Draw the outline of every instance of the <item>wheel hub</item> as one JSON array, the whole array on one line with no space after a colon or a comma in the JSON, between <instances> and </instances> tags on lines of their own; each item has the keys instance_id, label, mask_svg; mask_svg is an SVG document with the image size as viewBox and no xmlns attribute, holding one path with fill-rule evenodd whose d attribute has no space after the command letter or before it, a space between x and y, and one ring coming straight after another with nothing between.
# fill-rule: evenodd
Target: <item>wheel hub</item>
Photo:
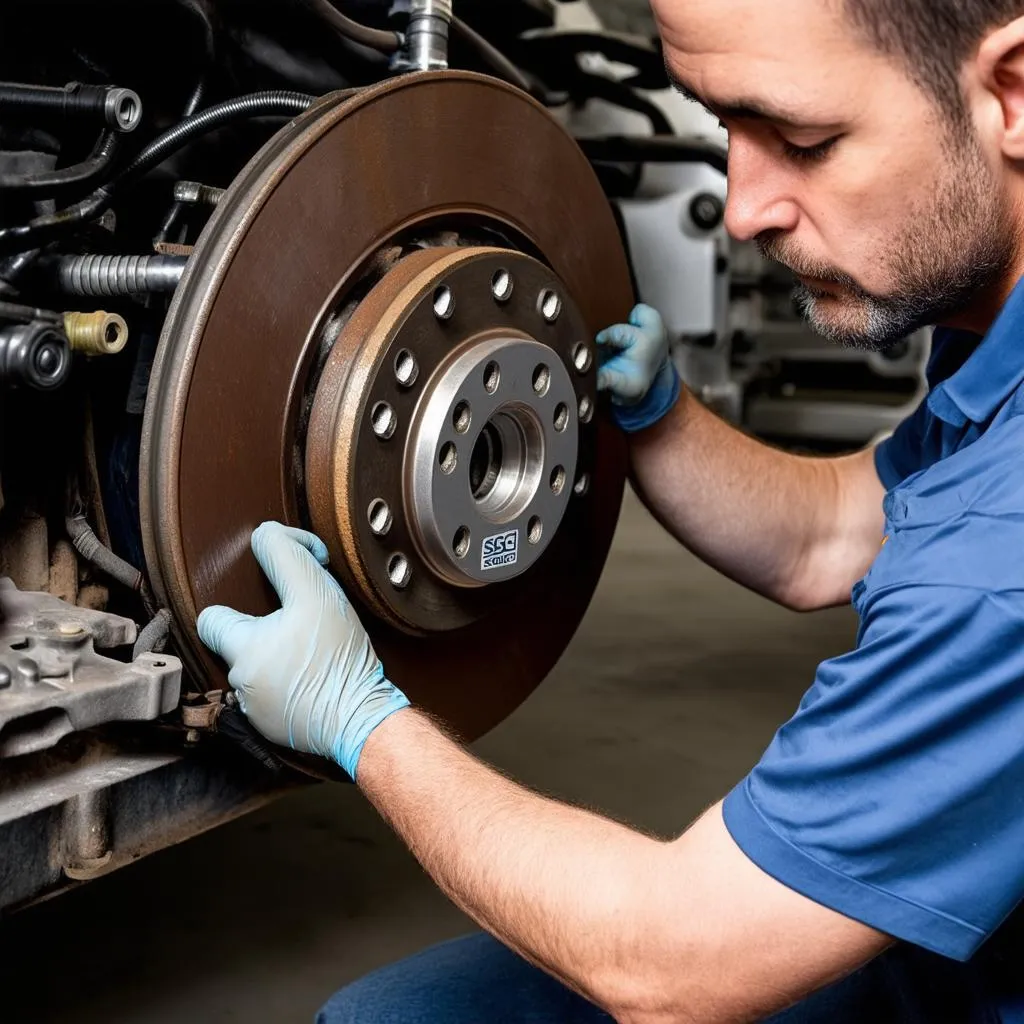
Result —
<instances>
[{"instance_id":1,"label":"wheel hub","mask_svg":"<svg viewBox=\"0 0 1024 1024\"><path fill-rule=\"evenodd\" d=\"M585 321L555 274L532 257L503 249L439 247L408 256L378 283L340 334L322 374L314 402L306 451L306 474L313 525L342 563L354 569L354 582L376 614L411 633L458 629L489 613L478 592L521 577L542 561L574 496L583 497L593 455L596 379Z\"/></svg>"}]
</instances>

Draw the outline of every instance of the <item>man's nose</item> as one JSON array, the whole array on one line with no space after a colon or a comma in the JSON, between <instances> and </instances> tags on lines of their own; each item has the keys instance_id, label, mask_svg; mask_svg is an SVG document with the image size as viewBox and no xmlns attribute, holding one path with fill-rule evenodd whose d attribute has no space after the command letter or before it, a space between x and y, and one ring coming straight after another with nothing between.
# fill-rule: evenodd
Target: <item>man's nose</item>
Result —
<instances>
[{"instance_id":1,"label":"man's nose","mask_svg":"<svg viewBox=\"0 0 1024 1024\"><path fill-rule=\"evenodd\" d=\"M735 135L730 140L728 168L728 191L725 225L730 235L738 241L751 241L766 231L792 231L797 227L801 211L787 186L792 180L779 168L777 160L759 146Z\"/></svg>"}]
</instances>

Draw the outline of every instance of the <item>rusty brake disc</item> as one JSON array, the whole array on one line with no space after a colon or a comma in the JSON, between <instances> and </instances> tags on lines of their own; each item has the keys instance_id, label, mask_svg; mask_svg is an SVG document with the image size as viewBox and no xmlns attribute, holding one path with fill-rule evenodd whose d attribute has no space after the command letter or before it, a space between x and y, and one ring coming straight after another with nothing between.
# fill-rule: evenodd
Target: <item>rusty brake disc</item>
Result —
<instances>
[{"instance_id":1,"label":"rusty brake disc","mask_svg":"<svg viewBox=\"0 0 1024 1024\"><path fill-rule=\"evenodd\" d=\"M348 97L327 97L268 142L226 193L199 241L166 320L151 381L142 446L142 524L148 567L157 596L174 612L177 642L193 674L213 690L225 686L224 669L195 636L196 613L210 604L226 604L259 616L278 606L248 547L252 529L270 519L315 530L330 544L333 568L357 606L390 677L415 701L471 740L500 722L542 681L569 643L596 588L617 523L625 476L625 445L597 401L592 335L627 314L633 301L627 262L609 205L584 155L551 115L521 92L487 76L447 71L404 76Z\"/></svg>"}]
</instances>

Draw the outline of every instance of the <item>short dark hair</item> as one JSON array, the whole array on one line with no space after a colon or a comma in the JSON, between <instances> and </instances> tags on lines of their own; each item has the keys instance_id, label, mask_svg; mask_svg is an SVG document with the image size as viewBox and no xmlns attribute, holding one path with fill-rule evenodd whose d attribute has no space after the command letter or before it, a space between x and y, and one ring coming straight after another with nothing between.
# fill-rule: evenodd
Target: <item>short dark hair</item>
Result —
<instances>
[{"instance_id":1,"label":"short dark hair","mask_svg":"<svg viewBox=\"0 0 1024 1024\"><path fill-rule=\"evenodd\" d=\"M953 120L962 121L966 115L959 72L988 31L1008 24L1024 14L1024 0L843 0L847 15L875 47L887 55L902 61L911 75L924 90L931 93L938 104Z\"/></svg>"}]
</instances>

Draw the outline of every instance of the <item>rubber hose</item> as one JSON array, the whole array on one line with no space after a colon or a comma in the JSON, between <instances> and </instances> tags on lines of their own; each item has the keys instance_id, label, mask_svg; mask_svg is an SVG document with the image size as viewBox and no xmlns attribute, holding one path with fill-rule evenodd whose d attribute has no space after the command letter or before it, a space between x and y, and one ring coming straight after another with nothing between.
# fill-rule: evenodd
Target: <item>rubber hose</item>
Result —
<instances>
[{"instance_id":1,"label":"rubber hose","mask_svg":"<svg viewBox=\"0 0 1024 1024\"><path fill-rule=\"evenodd\" d=\"M116 133L108 130L101 135L89 158L79 163L60 169L28 175L0 175L0 190L23 191L35 193L55 192L65 187L89 184L110 168L119 149L119 139Z\"/></svg>"},{"instance_id":2,"label":"rubber hose","mask_svg":"<svg viewBox=\"0 0 1024 1024\"><path fill-rule=\"evenodd\" d=\"M58 237L65 231L97 218L111 206L117 189L161 163L173 153L197 137L234 120L251 117L303 113L317 98L310 95L280 89L249 94L211 107L171 129L148 145L117 177L74 205L37 218L28 224L0 229L0 252L7 253L37 247Z\"/></svg>"},{"instance_id":3,"label":"rubber hose","mask_svg":"<svg viewBox=\"0 0 1024 1024\"><path fill-rule=\"evenodd\" d=\"M339 34L348 40L385 54L392 54L398 51L402 44L401 36L396 32L375 29L365 26L341 13L329 0L304 0L307 6Z\"/></svg>"},{"instance_id":4,"label":"rubber hose","mask_svg":"<svg viewBox=\"0 0 1024 1024\"><path fill-rule=\"evenodd\" d=\"M452 27L461 38L474 48L496 75L516 86L530 95L536 95L536 91L532 83L518 67L486 39L458 17L452 17Z\"/></svg>"},{"instance_id":5,"label":"rubber hose","mask_svg":"<svg viewBox=\"0 0 1024 1024\"><path fill-rule=\"evenodd\" d=\"M84 517L80 515L69 515L65 522L67 533L76 551L87 561L113 579L135 592L142 593L144 580L142 573L102 544Z\"/></svg>"},{"instance_id":6,"label":"rubber hose","mask_svg":"<svg viewBox=\"0 0 1024 1024\"><path fill-rule=\"evenodd\" d=\"M187 119L193 116L205 100L209 83L208 76L216 61L216 33L208 10L202 0L181 0L182 6L190 12L201 23L204 68L186 105L183 115Z\"/></svg>"},{"instance_id":7,"label":"rubber hose","mask_svg":"<svg viewBox=\"0 0 1024 1024\"><path fill-rule=\"evenodd\" d=\"M166 609L160 609L139 634L133 648L132 657L134 661L142 655L150 653L160 653L165 648L171 623L171 613Z\"/></svg>"}]
</instances>

